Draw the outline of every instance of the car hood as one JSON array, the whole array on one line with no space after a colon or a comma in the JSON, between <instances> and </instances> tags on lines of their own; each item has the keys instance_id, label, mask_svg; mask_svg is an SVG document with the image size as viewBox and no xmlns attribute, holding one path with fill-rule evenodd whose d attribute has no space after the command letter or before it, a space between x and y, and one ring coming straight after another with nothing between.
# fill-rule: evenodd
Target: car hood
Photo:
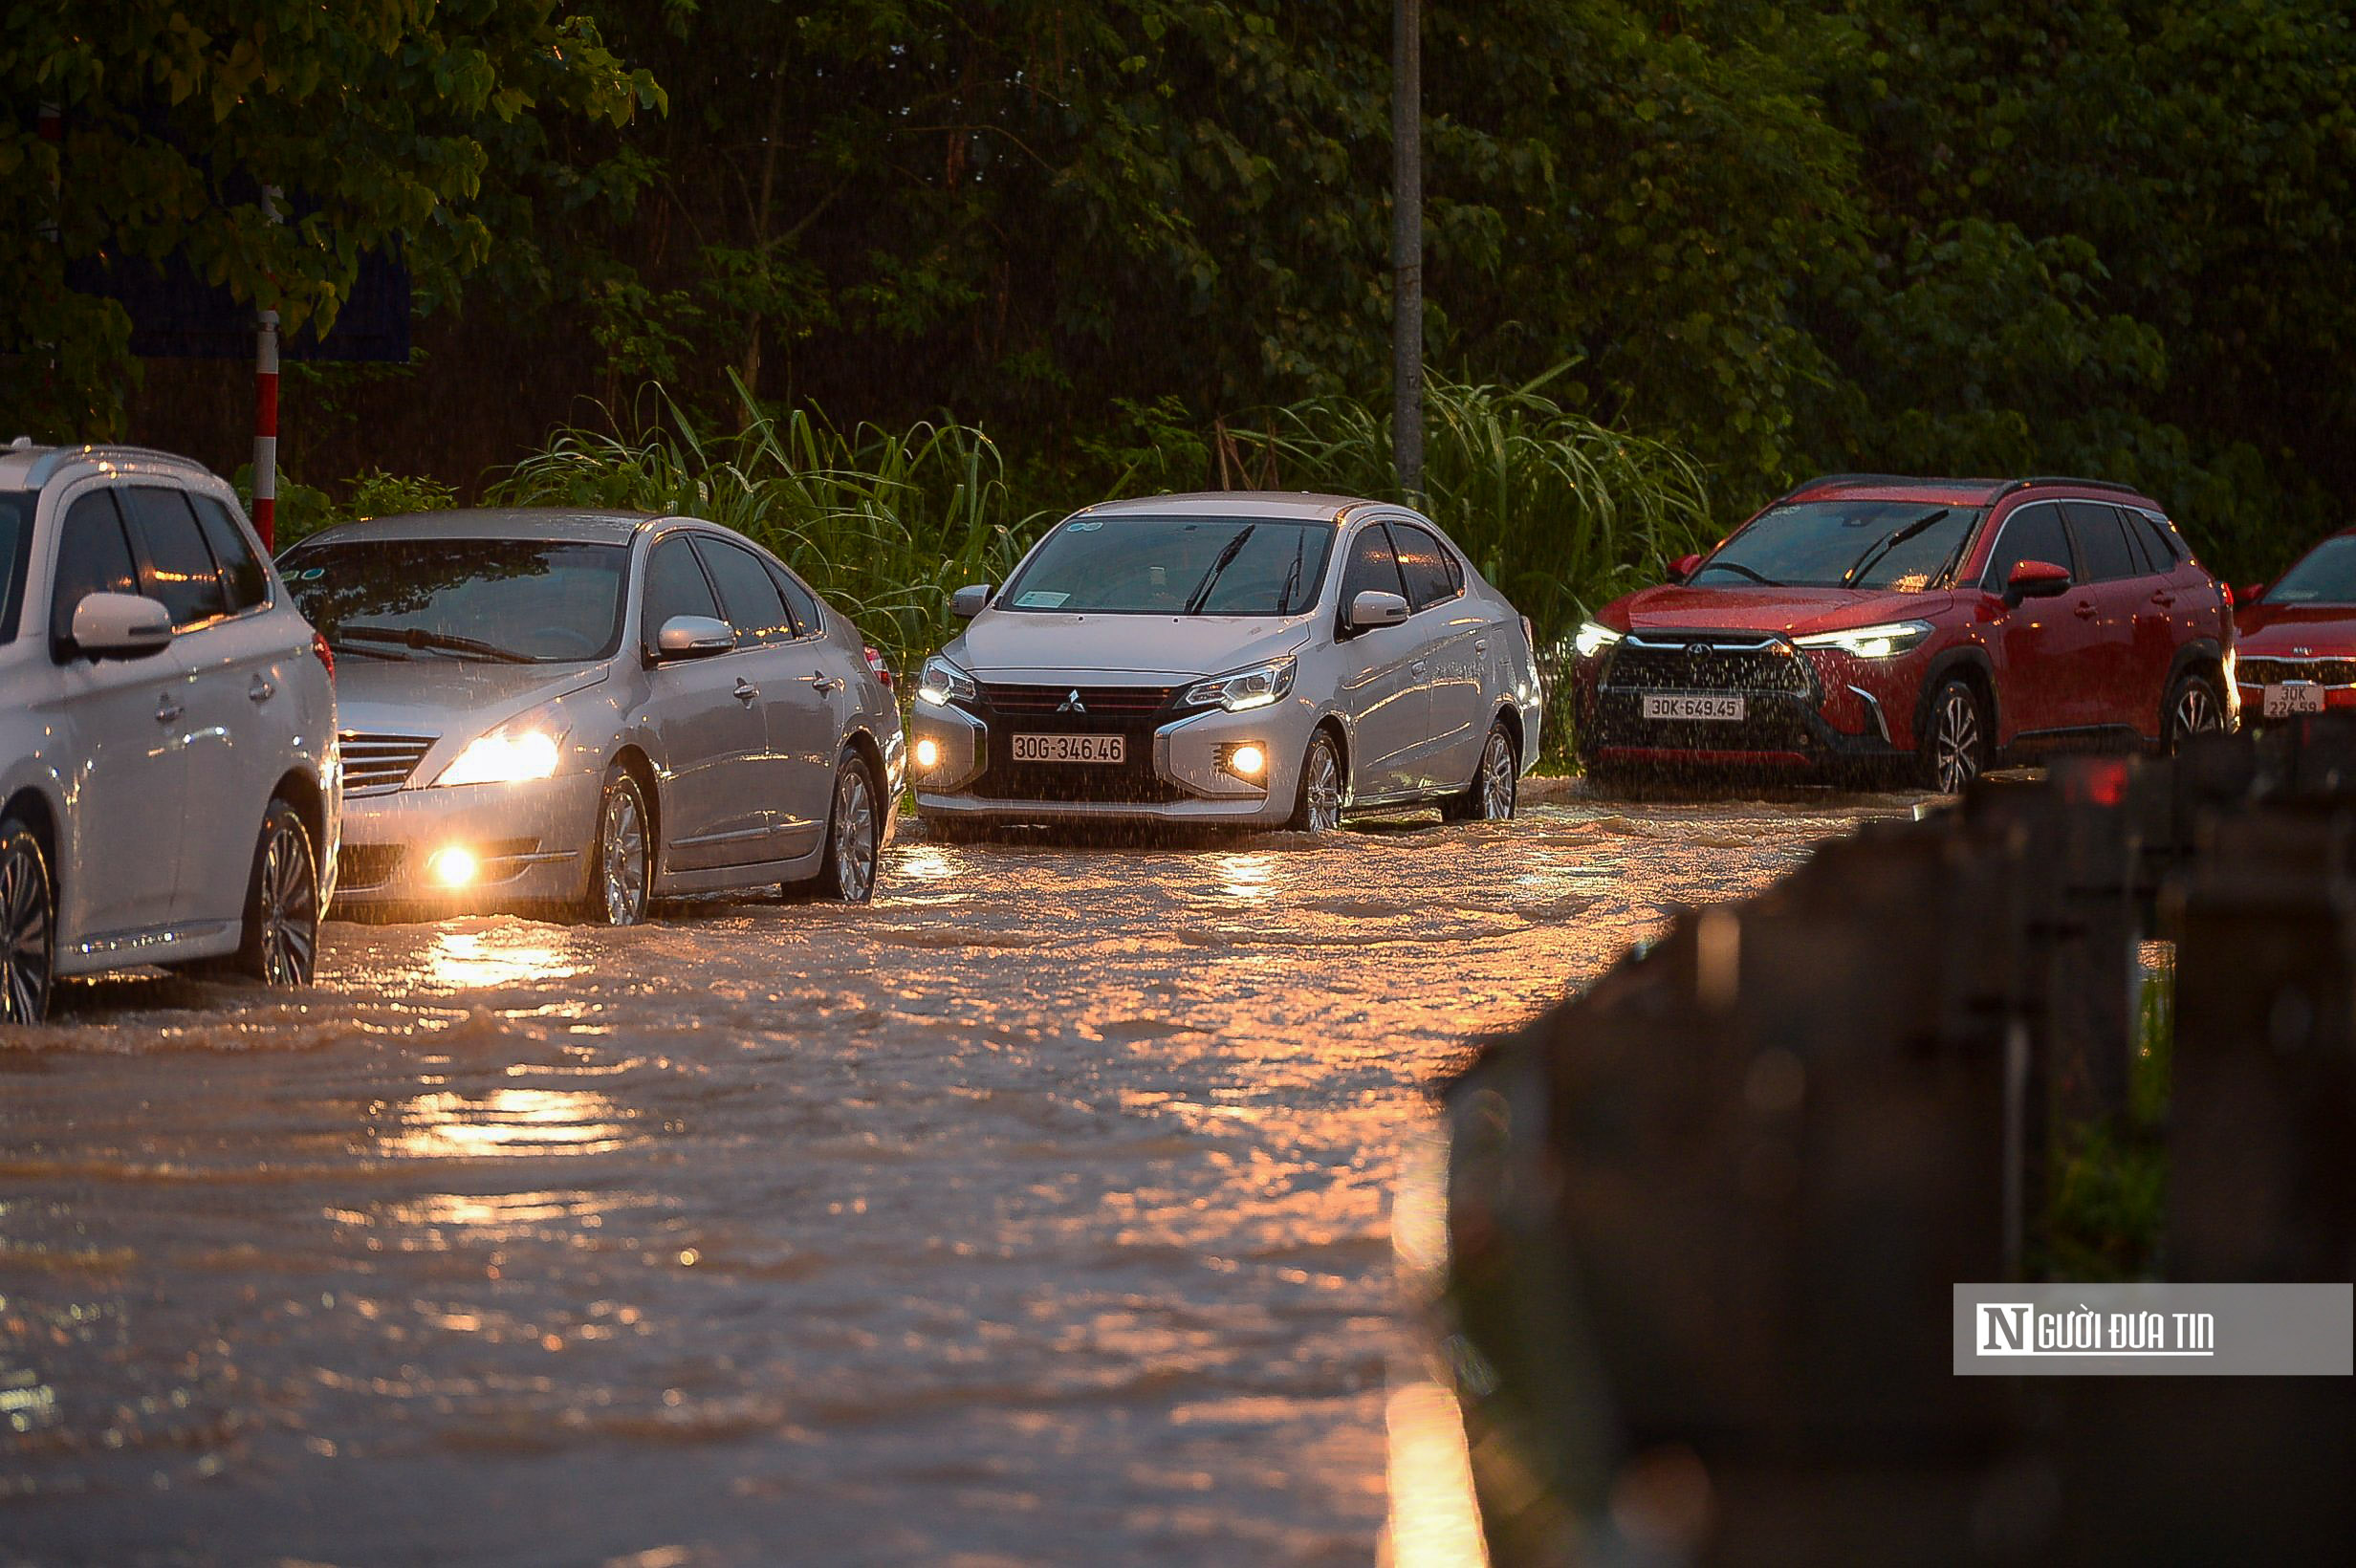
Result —
<instances>
[{"instance_id":1,"label":"car hood","mask_svg":"<svg viewBox=\"0 0 2356 1568\"><path fill-rule=\"evenodd\" d=\"M1296 652L1311 637L1311 617L1191 617L984 611L941 655L977 677L1001 680L1080 681L1104 676L1197 678L1224 673Z\"/></svg>"},{"instance_id":2,"label":"car hood","mask_svg":"<svg viewBox=\"0 0 2356 1568\"><path fill-rule=\"evenodd\" d=\"M346 653L336 664L338 723L345 731L402 734L446 734L462 730L479 732L543 703L603 682L608 671L603 663L521 665L425 656L406 661L382 661Z\"/></svg>"},{"instance_id":3,"label":"car hood","mask_svg":"<svg viewBox=\"0 0 2356 1568\"><path fill-rule=\"evenodd\" d=\"M2242 656L2315 658L2356 656L2356 608L2345 606L2270 606L2261 601L2239 609L2236 616L2237 652Z\"/></svg>"},{"instance_id":4,"label":"car hood","mask_svg":"<svg viewBox=\"0 0 2356 1568\"><path fill-rule=\"evenodd\" d=\"M1730 589L1666 586L1643 590L1612 602L1602 615L1605 624L1623 632L1731 630L1799 636L1932 616L1953 603L1952 593L1902 593L1873 590L1794 588Z\"/></svg>"}]
</instances>

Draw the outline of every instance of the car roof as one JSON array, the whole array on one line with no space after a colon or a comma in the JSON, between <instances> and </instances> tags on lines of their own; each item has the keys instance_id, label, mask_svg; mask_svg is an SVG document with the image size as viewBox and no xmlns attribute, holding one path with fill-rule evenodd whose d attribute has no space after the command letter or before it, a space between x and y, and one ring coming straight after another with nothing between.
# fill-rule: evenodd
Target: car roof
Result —
<instances>
[{"instance_id":1,"label":"car roof","mask_svg":"<svg viewBox=\"0 0 2356 1568\"><path fill-rule=\"evenodd\" d=\"M195 459L157 449L122 444L87 444L71 446L39 446L29 444L0 446L0 490L41 489L60 475L78 468L154 474L166 473L181 479L202 479L219 484L219 476Z\"/></svg>"},{"instance_id":2,"label":"car roof","mask_svg":"<svg viewBox=\"0 0 2356 1568\"><path fill-rule=\"evenodd\" d=\"M1370 508L1381 504L1363 498L1306 491L1233 490L1193 492L1129 498L1102 502L1080 509L1077 516L1188 516L1238 517L1333 522L1354 509Z\"/></svg>"},{"instance_id":3,"label":"car roof","mask_svg":"<svg viewBox=\"0 0 2356 1568\"><path fill-rule=\"evenodd\" d=\"M2155 502L2133 488L2108 481L2064 476L2040 476L2006 479L1908 476L1856 473L1824 475L1805 482L1783 496L1781 502L1883 499L1911 503L1957 506L1986 506L2016 492L2040 491L2066 498L2108 499L2160 510Z\"/></svg>"},{"instance_id":4,"label":"car roof","mask_svg":"<svg viewBox=\"0 0 2356 1568\"><path fill-rule=\"evenodd\" d=\"M330 527L301 541L417 540L474 538L535 539L558 542L626 544L640 530L664 519L661 513L584 509L518 507L460 509L374 517Z\"/></svg>"}]
</instances>

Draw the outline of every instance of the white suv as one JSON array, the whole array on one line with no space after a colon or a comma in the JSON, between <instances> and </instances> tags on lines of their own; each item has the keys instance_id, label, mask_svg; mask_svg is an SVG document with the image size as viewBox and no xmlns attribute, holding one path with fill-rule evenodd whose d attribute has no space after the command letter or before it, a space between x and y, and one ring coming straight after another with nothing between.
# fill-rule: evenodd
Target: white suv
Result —
<instances>
[{"instance_id":1,"label":"white suv","mask_svg":"<svg viewBox=\"0 0 2356 1568\"><path fill-rule=\"evenodd\" d=\"M54 978L140 965L212 961L273 985L310 983L319 922L332 890L342 804L330 654L291 600L225 483L189 460L132 447L37 448L20 440L0 451L0 1022L36 1022L46 1014Z\"/></svg>"}]
</instances>

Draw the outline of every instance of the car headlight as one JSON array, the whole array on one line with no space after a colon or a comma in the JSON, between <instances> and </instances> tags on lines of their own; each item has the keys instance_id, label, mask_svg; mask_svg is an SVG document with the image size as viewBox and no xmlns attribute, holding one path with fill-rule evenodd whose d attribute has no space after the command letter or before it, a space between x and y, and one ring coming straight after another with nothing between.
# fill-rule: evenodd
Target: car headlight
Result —
<instances>
[{"instance_id":1,"label":"car headlight","mask_svg":"<svg viewBox=\"0 0 2356 1568\"><path fill-rule=\"evenodd\" d=\"M1289 657L1200 682L1189 687L1181 699L1185 706L1218 706L1233 713L1273 705L1292 691L1296 673L1296 661Z\"/></svg>"},{"instance_id":2,"label":"car headlight","mask_svg":"<svg viewBox=\"0 0 2356 1568\"><path fill-rule=\"evenodd\" d=\"M1934 630L1931 622L1920 621L1908 621L1795 638L1796 645L1804 649L1834 648L1862 659L1886 659L1909 650L1923 642Z\"/></svg>"},{"instance_id":3,"label":"car headlight","mask_svg":"<svg viewBox=\"0 0 2356 1568\"><path fill-rule=\"evenodd\" d=\"M977 686L971 676L945 659L934 655L925 662L916 695L919 701L937 707L945 707L954 700L971 701L977 697Z\"/></svg>"},{"instance_id":4,"label":"car headlight","mask_svg":"<svg viewBox=\"0 0 2356 1568\"><path fill-rule=\"evenodd\" d=\"M1591 658L1603 649L1622 641L1623 634L1594 621L1586 621L1581 625L1575 635L1573 643L1576 654L1582 658Z\"/></svg>"},{"instance_id":5,"label":"car headlight","mask_svg":"<svg viewBox=\"0 0 2356 1568\"><path fill-rule=\"evenodd\" d=\"M553 776L560 763L564 726L552 714L539 714L502 726L469 742L434 780L435 787L535 781Z\"/></svg>"}]
</instances>

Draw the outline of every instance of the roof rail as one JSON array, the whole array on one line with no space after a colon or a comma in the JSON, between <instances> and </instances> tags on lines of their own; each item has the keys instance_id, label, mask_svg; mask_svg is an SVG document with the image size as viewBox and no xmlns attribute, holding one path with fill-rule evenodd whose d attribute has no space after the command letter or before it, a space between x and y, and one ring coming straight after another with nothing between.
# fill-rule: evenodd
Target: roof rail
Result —
<instances>
[{"instance_id":1,"label":"roof rail","mask_svg":"<svg viewBox=\"0 0 2356 1568\"><path fill-rule=\"evenodd\" d=\"M76 446L53 448L33 463L27 475L28 488L39 489L61 467L73 461L115 458L126 458L163 463L209 474L210 470L202 464L182 454L143 446L115 444L84 444Z\"/></svg>"},{"instance_id":2,"label":"roof rail","mask_svg":"<svg viewBox=\"0 0 2356 1568\"><path fill-rule=\"evenodd\" d=\"M1965 478L1939 476L1907 475L1872 472L1843 472L1821 475L1800 483L1778 499L1777 505L1817 489L1844 484L1882 484L1934 488L1964 489L1983 487L1993 490L2004 482L1994 478Z\"/></svg>"},{"instance_id":3,"label":"roof rail","mask_svg":"<svg viewBox=\"0 0 2356 1568\"><path fill-rule=\"evenodd\" d=\"M2117 482L2071 476L2048 475L2018 478L2011 482L1998 495L2009 494L2021 490L2041 486L2062 485L2085 487L2142 498L2145 493L2136 487Z\"/></svg>"}]
</instances>

